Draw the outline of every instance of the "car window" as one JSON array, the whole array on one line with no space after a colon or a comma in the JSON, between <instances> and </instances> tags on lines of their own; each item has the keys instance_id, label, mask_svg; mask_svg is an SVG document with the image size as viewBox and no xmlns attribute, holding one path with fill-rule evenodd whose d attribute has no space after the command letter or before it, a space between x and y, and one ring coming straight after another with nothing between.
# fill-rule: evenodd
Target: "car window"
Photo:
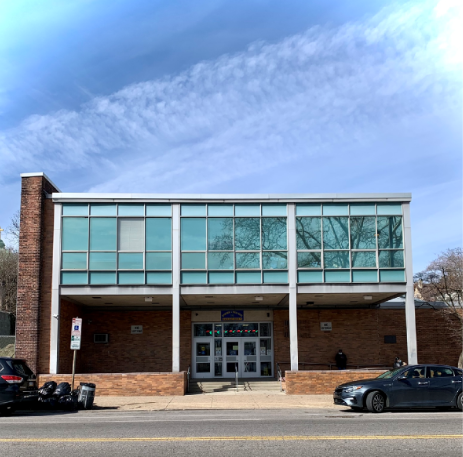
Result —
<instances>
[{"instance_id":1,"label":"car window","mask_svg":"<svg viewBox=\"0 0 463 457\"><path fill-rule=\"evenodd\" d=\"M8 361L7 363L17 374L25 376L29 376L33 374L32 372L27 365L23 362L22 361L12 360L13 361Z\"/></svg>"},{"instance_id":2,"label":"car window","mask_svg":"<svg viewBox=\"0 0 463 457\"><path fill-rule=\"evenodd\" d=\"M429 368L428 366L428 372L427 377L430 378L454 377L453 371L452 369L445 367L434 366L430 366Z\"/></svg>"},{"instance_id":3,"label":"car window","mask_svg":"<svg viewBox=\"0 0 463 457\"><path fill-rule=\"evenodd\" d=\"M424 378L425 376L425 367L414 367L406 370L401 375L407 378L412 379Z\"/></svg>"},{"instance_id":4,"label":"car window","mask_svg":"<svg viewBox=\"0 0 463 457\"><path fill-rule=\"evenodd\" d=\"M378 379L388 379L392 377L402 370L401 366L400 368L395 369L381 374L376 378Z\"/></svg>"},{"instance_id":5,"label":"car window","mask_svg":"<svg viewBox=\"0 0 463 457\"><path fill-rule=\"evenodd\" d=\"M462 376L463 374L463 370L459 369L454 369L455 375L456 376Z\"/></svg>"}]
</instances>

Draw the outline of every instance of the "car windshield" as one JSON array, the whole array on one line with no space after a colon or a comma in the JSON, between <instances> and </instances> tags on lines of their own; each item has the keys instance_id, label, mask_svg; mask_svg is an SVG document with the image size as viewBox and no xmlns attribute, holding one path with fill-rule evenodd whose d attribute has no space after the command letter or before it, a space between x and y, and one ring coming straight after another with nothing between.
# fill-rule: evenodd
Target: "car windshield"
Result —
<instances>
[{"instance_id":1,"label":"car windshield","mask_svg":"<svg viewBox=\"0 0 463 457\"><path fill-rule=\"evenodd\" d=\"M377 379L388 379L392 377L403 369L403 367L388 371L378 376Z\"/></svg>"}]
</instances>

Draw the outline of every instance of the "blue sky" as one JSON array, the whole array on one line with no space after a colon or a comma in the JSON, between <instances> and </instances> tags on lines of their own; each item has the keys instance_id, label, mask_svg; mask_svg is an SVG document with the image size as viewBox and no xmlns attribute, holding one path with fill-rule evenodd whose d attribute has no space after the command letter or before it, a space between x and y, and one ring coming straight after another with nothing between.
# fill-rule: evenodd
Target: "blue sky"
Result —
<instances>
[{"instance_id":1,"label":"blue sky","mask_svg":"<svg viewBox=\"0 0 463 457\"><path fill-rule=\"evenodd\" d=\"M442 250L462 245L462 134L460 26L462 8L453 0L408 2L316 0L310 1L211 1L43 0L0 0L0 184L3 196L0 211L0 226L5 227L20 204L20 172L43 171L65 192L199 192L203 193L374 192L411 192L414 269L419 271Z\"/></svg>"}]
</instances>

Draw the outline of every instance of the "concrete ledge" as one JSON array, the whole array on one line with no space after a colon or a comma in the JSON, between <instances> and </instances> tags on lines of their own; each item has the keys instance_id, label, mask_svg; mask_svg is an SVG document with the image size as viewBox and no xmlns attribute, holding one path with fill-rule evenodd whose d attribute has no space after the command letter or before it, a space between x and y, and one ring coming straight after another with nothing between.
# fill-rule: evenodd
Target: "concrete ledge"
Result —
<instances>
[{"instance_id":1,"label":"concrete ledge","mask_svg":"<svg viewBox=\"0 0 463 457\"><path fill-rule=\"evenodd\" d=\"M187 383L186 372L174 373L101 373L79 374L75 374L75 387L84 382L94 383L96 386L96 395L101 396L183 396L186 392ZM72 374L41 374L37 376L37 383L40 388L46 381L67 382L71 383L72 378Z\"/></svg>"},{"instance_id":2,"label":"concrete ledge","mask_svg":"<svg viewBox=\"0 0 463 457\"><path fill-rule=\"evenodd\" d=\"M329 370L319 371L310 371L286 371L285 376L285 390L287 395L302 395L325 394L332 394L334 390L338 385L356 380L367 379L371 379L376 377L387 370L347 370L333 371Z\"/></svg>"}]
</instances>

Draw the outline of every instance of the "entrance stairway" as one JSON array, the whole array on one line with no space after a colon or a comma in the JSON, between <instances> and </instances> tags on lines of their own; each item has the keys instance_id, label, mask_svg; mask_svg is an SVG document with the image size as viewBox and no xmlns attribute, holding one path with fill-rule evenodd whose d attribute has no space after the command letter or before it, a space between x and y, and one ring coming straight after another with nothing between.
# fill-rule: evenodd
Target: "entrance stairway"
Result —
<instances>
[{"instance_id":1,"label":"entrance stairway","mask_svg":"<svg viewBox=\"0 0 463 457\"><path fill-rule=\"evenodd\" d=\"M193 394L229 392L236 392L235 379L207 380L199 380L191 379L189 386L189 394ZM255 379L248 379L244 380L240 379L238 385L238 392L266 392L271 391L273 392L280 391L280 382L273 379L268 380L260 378Z\"/></svg>"}]
</instances>

